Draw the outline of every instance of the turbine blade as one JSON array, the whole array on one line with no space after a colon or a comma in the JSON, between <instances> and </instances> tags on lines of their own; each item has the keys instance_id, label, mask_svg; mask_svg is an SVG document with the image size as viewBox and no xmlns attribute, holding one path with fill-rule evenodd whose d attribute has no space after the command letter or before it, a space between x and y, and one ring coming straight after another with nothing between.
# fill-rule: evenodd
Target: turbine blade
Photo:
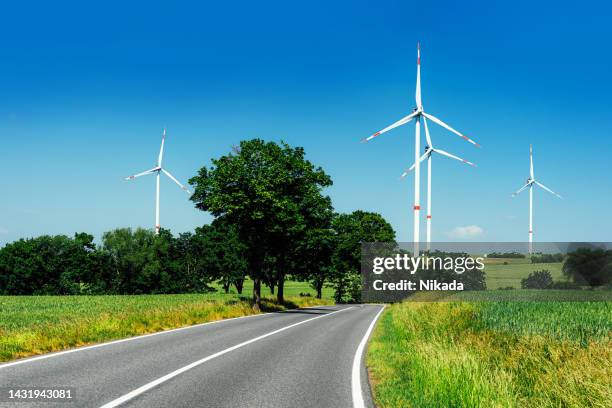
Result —
<instances>
[{"instance_id":1,"label":"turbine blade","mask_svg":"<svg viewBox=\"0 0 612 408\"><path fill-rule=\"evenodd\" d=\"M555 192L550 189L542 184L536 181L534 181L535 183L536 184L547 191L556 196L559 198L562 198L562 196Z\"/></svg>"},{"instance_id":2,"label":"turbine blade","mask_svg":"<svg viewBox=\"0 0 612 408\"><path fill-rule=\"evenodd\" d=\"M437 149L433 149L433 151L440 154L459 161L474 167L476 167L477 166L473 163L454 155L443 150Z\"/></svg>"},{"instance_id":3,"label":"turbine blade","mask_svg":"<svg viewBox=\"0 0 612 408\"><path fill-rule=\"evenodd\" d=\"M363 138L362 142L366 142L388 131L405 124L409 122L415 117L417 116L418 112L414 112L409 115L403 118L389 126L364 139Z\"/></svg>"},{"instance_id":4,"label":"turbine blade","mask_svg":"<svg viewBox=\"0 0 612 408\"><path fill-rule=\"evenodd\" d=\"M421 95L421 90L420 69L420 43L417 43L417 75L416 84L415 99L417 108L421 108L422 106Z\"/></svg>"},{"instance_id":5,"label":"turbine blade","mask_svg":"<svg viewBox=\"0 0 612 408\"><path fill-rule=\"evenodd\" d=\"M158 166L161 167L162 163L163 154L165 138L166 134L166 130L165 128L163 129L162 140L160 150L158 158Z\"/></svg>"},{"instance_id":6,"label":"turbine blade","mask_svg":"<svg viewBox=\"0 0 612 408\"><path fill-rule=\"evenodd\" d=\"M167 171L164 169L162 169L162 172L166 175L177 184L180 188L184 190L188 193L191 194L189 190L182 184L172 175Z\"/></svg>"},{"instance_id":7,"label":"turbine blade","mask_svg":"<svg viewBox=\"0 0 612 408\"><path fill-rule=\"evenodd\" d=\"M424 125L426 138L427 144L430 148L433 148L428 127L427 121L425 117L423 117L423 121Z\"/></svg>"},{"instance_id":8,"label":"turbine blade","mask_svg":"<svg viewBox=\"0 0 612 408\"><path fill-rule=\"evenodd\" d=\"M415 168L416 164L416 163L409 168L404 171L400 177L400 179L403 179ZM432 150L430 149L429 149L419 158L419 162L423 162L430 155Z\"/></svg>"},{"instance_id":9,"label":"turbine blade","mask_svg":"<svg viewBox=\"0 0 612 408\"><path fill-rule=\"evenodd\" d=\"M471 139L454 129L439 119L430 114L423 112L423 115L434 122L450 131L461 137L470 143L478 147L480 147L480 145Z\"/></svg>"},{"instance_id":10,"label":"turbine blade","mask_svg":"<svg viewBox=\"0 0 612 408\"><path fill-rule=\"evenodd\" d=\"M518 190L512 194L512 197L514 197L524 190L529 186L531 185L531 182L528 182Z\"/></svg>"},{"instance_id":11,"label":"turbine blade","mask_svg":"<svg viewBox=\"0 0 612 408\"><path fill-rule=\"evenodd\" d=\"M133 175L126 177L125 180L132 180L138 177L139 177L150 174L154 174L157 172L158 168L159 167L156 167L149 170Z\"/></svg>"}]
</instances>

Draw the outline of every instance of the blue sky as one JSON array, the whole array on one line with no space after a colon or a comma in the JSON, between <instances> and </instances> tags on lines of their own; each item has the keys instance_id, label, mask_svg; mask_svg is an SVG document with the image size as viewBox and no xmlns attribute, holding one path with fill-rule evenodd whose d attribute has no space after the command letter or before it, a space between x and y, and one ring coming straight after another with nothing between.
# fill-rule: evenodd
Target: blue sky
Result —
<instances>
[{"instance_id":1,"label":"blue sky","mask_svg":"<svg viewBox=\"0 0 612 408\"><path fill-rule=\"evenodd\" d=\"M309 159L332 175L334 186L328 190L337 211L370 210L383 214L394 226L401 240L412 240L412 179L399 182L399 174L413 159L414 127L409 124L364 145L358 141L410 112L414 104L416 41L421 41L423 101L425 109L483 144L479 150L439 127L430 124L435 145L479 164L475 169L442 158L433 162L433 239L447 242L456 227L479 226L483 235L465 238L492 241L519 241L527 239L528 194L511 199L509 194L520 187L528 176L528 146L534 144L536 177L565 197L561 201L541 190L535 190L535 239L541 241L610 241L612 197L610 175L612 66L610 6L586 2L564 6L556 2L509 2L505 5L464 2L437 2L434 7L408 1L156 3L107 2L96 4L15 2L3 5L0 33L0 171L0 245L21 237L87 231L99 237L103 231L122 226L154 226L154 177L125 182L122 177L154 166L163 125L168 127L165 166L183 182L242 139L256 137L304 146ZM162 180L161 224L177 234L208 222L212 218L194 208L187 196L168 180Z\"/></svg>"}]
</instances>

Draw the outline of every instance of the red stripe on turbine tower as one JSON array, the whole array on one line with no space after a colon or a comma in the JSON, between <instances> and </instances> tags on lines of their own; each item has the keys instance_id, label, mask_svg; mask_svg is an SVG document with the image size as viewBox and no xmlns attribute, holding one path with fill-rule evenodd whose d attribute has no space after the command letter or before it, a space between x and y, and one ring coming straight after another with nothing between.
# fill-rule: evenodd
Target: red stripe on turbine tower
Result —
<instances>
[{"instance_id":1,"label":"red stripe on turbine tower","mask_svg":"<svg viewBox=\"0 0 612 408\"><path fill-rule=\"evenodd\" d=\"M420 210L420 205L416 205L412 208L414 208L414 210Z\"/></svg>"},{"instance_id":2,"label":"red stripe on turbine tower","mask_svg":"<svg viewBox=\"0 0 612 408\"><path fill-rule=\"evenodd\" d=\"M427 218L430 219L433 217L431 215L427 215Z\"/></svg>"}]
</instances>

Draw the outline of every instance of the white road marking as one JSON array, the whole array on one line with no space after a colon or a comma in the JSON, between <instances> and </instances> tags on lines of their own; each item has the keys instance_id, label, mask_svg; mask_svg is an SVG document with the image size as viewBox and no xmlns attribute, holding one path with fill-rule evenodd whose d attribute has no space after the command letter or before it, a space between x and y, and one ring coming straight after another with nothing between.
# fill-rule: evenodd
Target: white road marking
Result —
<instances>
[{"instance_id":1,"label":"white road marking","mask_svg":"<svg viewBox=\"0 0 612 408\"><path fill-rule=\"evenodd\" d=\"M365 408L365 406L361 382L361 363L363 354L370 335L374 327L376 322L383 311L385 307L383 306L380 311L375 316L360 343L356 351L353 362L351 383L353 404L353 408Z\"/></svg>"},{"instance_id":2,"label":"white road marking","mask_svg":"<svg viewBox=\"0 0 612 408\"><path fill-rule=\"evenodd\" d=\"M305 323L345 311L353 308L353 306L339 310L295 323L243 342L203 358L163 376L140 387L100 407L101 408L114 408L173 378L206 362L223 355L265 338Z\"/></svg>"},{"instance_id":3,"label":"white road marking","mask_svg":"<svg viewBox=\"0 0 612 408\"><path fill-rule=\"evenodd\" d=\"M158 335L171 333L175 332L199 327L214 324L240 319L247 318L270 315L280 313L278 312L270 312L268 313L257 314L223 319L187 326L141 335L125 338L107 342L90 345L52 353L37 356L6 363L0 364L0 370L4 368L50 358L81 351L104 347L120 343L141 339ZM319 306L313 306L301 308L302 309L330 306L331 305L323 305ZM300 309L289 309L284 312L287 312Z\"/></svg>"}]
</instances>

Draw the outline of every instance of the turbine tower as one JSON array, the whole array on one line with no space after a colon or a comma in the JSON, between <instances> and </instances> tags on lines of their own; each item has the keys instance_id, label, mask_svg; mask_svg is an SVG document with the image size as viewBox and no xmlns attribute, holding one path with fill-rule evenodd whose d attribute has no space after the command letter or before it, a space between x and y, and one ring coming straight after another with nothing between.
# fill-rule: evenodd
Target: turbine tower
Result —
<instances>
[{"instance_id":1,"label":"turbine tower","mask_svg":"<svg viewBox=\"0 0 612 408\"><path fill-rule=\"evenodd\" d=\"M389 126L362 140L362 142L367 142L384 133L410 122L413 119L415 119L415 152L414 159L415 165L414 206L413 204L414 216L413 218L414 226L413 234L414 238L414 257L419 255L420 232L419 230L420 210L420 164L419 155L421 150L420 145L420 125L421 119L428 119L457 135L476 146L480 147L477 143L448 125L434 116L425 112L422 105L421 96L420 65L420 45L417 43L417 72L415 98L416 105L412 113Z\"/></svg>"},{"instance_id":2,"label":"turbine tower","mask_svg":"<svg viewBox=\"0 0 612 408\"><path fill-rule=\"evenodd\" d=\"M476 166L475 164L452 154L440 149L434 148L429 132L426 118L423 118L423 122L425 130L427 145L424 154L419 159L419 163L427 159L427 212L426 237L427 251L431 251L431 231L432 209L432 197L431 193L432 173L432 155L435 153L454 159L474 167ZM405 170L401 177L401 179L405 178L415 167L416 163L409 168Z\"/></svg>"},{"instance_id":3,"label":"turbine tower","mask_svg":"<svg viewBox=\"0 0 612 408\"><path fill-rule=\"evenodd\" d=\"M166 132L165 127L163 130L161 146L156 167L148 170L125 178L125 180L133 180L139 177L152 174L156 174L156 199L155 222L155 232L158 236L160 228L160 174L162 172L179 186L183 190L190 194L189 190L182 184L171 174L166 169L162 168L162 162Z\"/></svg>"},{"instance_id":4,"label":"turbine tower","mask_svg":"<svg viewBox=\"0 0 612 408\"><path fill-rule=\"evenodd\" d=\"M525 185L520 188L519 190L512 194L513 198L527 188L529 188L529 230L528 234L529 250L529 254L533 253L532 252L533 234L533 188L535 184L559 198L563 198L561 196L547 187L535 180L534 174L533 157L533 151L531 143L530 145L530 175Z\"/></svg>"}]
</instances>

